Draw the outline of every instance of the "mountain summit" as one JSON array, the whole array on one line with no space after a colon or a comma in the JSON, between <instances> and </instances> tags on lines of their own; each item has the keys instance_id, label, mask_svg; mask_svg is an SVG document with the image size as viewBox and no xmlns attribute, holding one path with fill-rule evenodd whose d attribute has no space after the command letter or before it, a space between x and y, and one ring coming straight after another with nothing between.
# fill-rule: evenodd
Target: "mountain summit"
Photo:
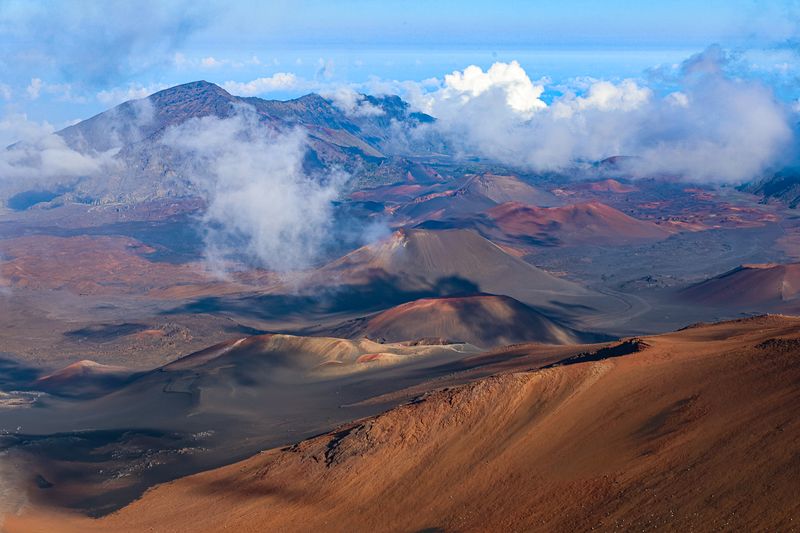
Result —
<instances>
[{"instance_id":1,"label":"mountain summit","mask_svg":"<svg viewBox=\"0 0 800 533\"><path fill-rule=\"evenodd\" d=\"M185 197L194 195L191 184L182 173L182 162L161 141L168 128L204 117L230 118L241 108L249 107L262 125L277 131L287 131L299 126L307 132L309 149L304 164L306 172L313 173L336 167L353 175L353 187L403 180L412 164L395 147L390 138L393 124L409 127L434 120L429 115L410 111L410 105L397 96L358 96L362 105L368 106L369 114L338 107L335 101L313 93L287 101L235 96L215 84L201 80L165 89L142 99L127 101L113 108L58 132L70 148L84 154L115 153L116 175L88 176L70 183L56 183L61 201L137 203L167 197Z\"/></svg>"}]
</instances>

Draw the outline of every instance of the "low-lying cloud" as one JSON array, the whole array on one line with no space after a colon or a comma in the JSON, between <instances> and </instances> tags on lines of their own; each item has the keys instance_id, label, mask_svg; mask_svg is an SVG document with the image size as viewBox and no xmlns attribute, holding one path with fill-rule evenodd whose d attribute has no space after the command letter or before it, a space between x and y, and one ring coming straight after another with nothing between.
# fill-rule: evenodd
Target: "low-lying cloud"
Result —
<instances>
[{"instance_id":1,"label":"low-lying cloud","mask_svg":"<svg viewBox=\"0 0 800 533\"><path fill-rule=\"evenodd\" d=\"M763 172L782 163L793 137L788 110L774 96L768 87L754 80L741 79L725 74L725 53L719 47L712 47L686 60L680 69L678 90L662 94L633 80L591 82L586 90L578 94L567 92L547 103L542 97L546 90L544 82L534 82L518 63L497 63L485 72L475 65L449 75L433 91L418 91L410 95L415 106L439 119L432 128L449 140L455 150L490 158L509 165L541 171L567 169L580 162L593 162L617 155L636 156L627 163L633 175L651 176L659 175L714 182L738 182L756 177Z\"/></svg>"},{"instance_id":2,"label":"low-lying cloud","mask_svg":"<svg viewBox=\"0 0 800 533\"><path fill-rule=\"evenodd\" d=\"M125 172L124 163L116 158L121 147L143 140L144 132L151 131L154 110L150 100L139 99L107 111L107 120L91 122L89 127L82 129L70 129L57 133L51 123L31 121L25 114L10 114L0 119L0 198L6 198L23 191L43 191L53 189L65 192L72 189L80 181L86 178L97 180Z\"/></svg>"},{"instance_id":3,"label":"low-lying cloud","mask_svg":"<svg viewBox=\"0 0 800 533\"><path fill-rule=\"evenodd\" d=\"M233 263L245 260L276 271L289 271L305 268L316 260L331 234L333 221L333 203L347 178L345 174L334 171L323 177L310 177L304 172L303 162L308 146L307 135L300 129L277 131L261 123L253 109L243 105L233 117L224 119L206 117L189 121L166 131L163 142L181 154L185 163L184 174L190 179L209 205L201 217L205 233L207 259L213 270L224 273Z\"/></svg>"},{"instance_id":4,"label":"low-lying cloud","mask_svg":"<svg viewBox=\"0 0 800 533\"><path fill-rule=\"evenodd\" d=\"M5 116L0 121L0 188L5 195L26 190L32 190L67 184L83 176L111 172L116 166L114 159L115 150L99 153L80 152L69 146L64 138L54 133L54 128L48 123L38 123L30 120L23 114Z\"/></svg>"}]
</instances>

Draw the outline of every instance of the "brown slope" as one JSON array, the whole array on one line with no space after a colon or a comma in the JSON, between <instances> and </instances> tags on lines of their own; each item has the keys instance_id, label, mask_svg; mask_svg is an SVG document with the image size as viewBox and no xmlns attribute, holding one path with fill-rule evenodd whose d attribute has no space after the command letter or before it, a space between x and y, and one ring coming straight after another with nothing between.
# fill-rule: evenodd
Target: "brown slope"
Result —
<instances>
[{"instance_id":1,"label":"brown slope","mask_svg":"<svg viewBox=\"0 0 800 533\"><path fill-rule=\"evenodd\" d=\"M513 175L498 175L488 174L470 176L458 187L443 191L439 190L420 195L396 209L394 213L398 220L403 220L408 226L434 220L445 220L469 218L501 203L512 201L523 202L527 204L549 206L558 204L559 200L551 193L528 184Z\"/></svg>"},{"instance_id":2,"label":"brown slope","mask_svg":"<svg viewBox=\"0 0 800 533\"><path fill-rule=\"evenodd\" d=\"M460 297L427 298L405 303L375 315L364 321L354 333L385 342L409 341L428 338L454 340L486 348L494 346L525 342L538 342L550 344L566 344L575 343L585 336L554 321L546 315L510 297L484 294Z\"/></svg>"},{"instance_id":3,"label":"brown slope","mask_svg":"<svg viewBox=\"0 0 800 533\"><path fill-rule=\"evenodd\" d=\"M329 264L315 272L309 280L311 284L366 285L377 283L390 284L394 290L420 294L414 300L422 296L447 295L482 292L508 295L528 304L539 306L555 301L570 302L591 298L594 294L575 283L556 277L509 254L495 244L470 230L434 230L412 229L397 231L384 240L361 248Z\"/></svg>"},{"instance_id":4,"label":"brown slope","mask_svg":"<svg viewBox=\"0 0 800 533\"><path fill-rule=\"evenodd\" d=\"M495 206L496 202L478 192L462 187L461 188L436 191L421 195L397 207L393 212L395 219L403 222L408 225L415 225L425 221L467 217Z\"/></svg>"},{"instance_id":5,"label":"brown slope","mask_svg":"<svg viewBox=\"0 0 800 533\"><path fill-rule=\"evenodd\" d=\"M213 375L216 368L223 366L228 367L239 365L243 373L249 373L255 379L256 365L268 361L270 369L280 366L309 372L338 366L342 371L356 371L365 367L363 363L386 362L398 362L414 357L435 354L443 350L442 346L411 346L395 343L383 344L365 338L354 340L330 337L310 337L280 334L265 334L219 344L179 359L160 368L160 372L170 372L192 370Z\"/></svg>"},{"instance_id":6,"label":"brown slope","mask_svg":"<svg viewBox=\"0 0 800 533\"><path fill-rule=\"evenodd\" d=\"M105 365L89 360L81 360L40 378L33 383L33 389L63 396L88 396L99 395L121 385L126 380L134 374L131 369L119 366Z\"/></svg>"},{"instance_id":7,"label":"brown slope","mask_svg":"<svg viewBox=\"0 0 800 533\"><path fill-rule=\"evenodd\" d=\"M721 275L691 286L681 292L681 297L696 304L712 306L752 309L776 306L795 300L800 292L800 262L789 264L755 264L743 265Z\"/></svg>"},{"instance_id":8,"label":"brown slope","mask_svg":"<svg viewBox=\"0 0 800 533\"><path fill-rule=\"evenodd\" d=\"M105 513L131 502L150 486L235 461L263 450L324 433L340 424L385 410L388 405L396 405L401 399L361 406L362 402L463 368L461 361L481 351L468 345L420 345L382 344L364 339L352 340L275 334L261 335L215 345L129 379L97 394L92 382L84 381L85 389L76 386L72 395L87 398L81 402L41 396L33 408L0 409L0 428L24 428L33 441L3 437L2 447L16 457L24 457L27 464L19 469L26 480L35 483L36 474L47 478L48 490L41 492L34 484L32 498L41 498L48 503L89 513ZM0 407L25 407L26 395L0 393ZM14 391L12 376L5 376L6 390ZM0 479L0 495L8 488L7 480ZM44 434L45 447L39 445ZM19 484L13 490L24 490Z\"/></svg>"},{"instance_id":9,"label":"brown slope","mask_svg":"<svg viewBox=\"0 0 800 533\"><path fill-rule=\"evenodd\" d=\"M605 180L584 182L576 184L574 188L581 190L587 190L595 192L606 192L618 194L625 194L637 191L636 187L626 184L624 184L617 180L609 178Z\"/></svg>"},{"instance_id":10,"label":"brown slope","mask_svg":"<svg viewBox=\"0 0 800 533\"><path fill-rule=\"evenodd\" d=\"M54 518L40 512L7 519L8 532L43 531L57 523L61 531L214 531L226 528L239 531L420 531L431 527L446 531L524 530L529 531L568 531L598 529L652 530L792 530L800 509L796 483L800 473L800 423L795 415L800 406L800 318L773 316L699 327L645 339L645 351L537 371L506 374L430 394L423 399L288 448L273 450L236 464L158 487L130 506L102 520Z\"/></svg>"},{"instance_id":11,"label":"brown slope","mask_svg":"<svg viewBox=\"0 0 800 533\"><path fill-rule=\"evenodd\" d=\"M486 197L498 204L515 201L539 206L543 205L547 206L556 204L558 201L555 196L548 192L528 184L517 177L512 175L497 175L488 173L470 178L464 186L464 190Z\"/></svg>"},{"instance_id":12,"label":"brown slope","mask_svg":"<svg viewBox=\"0 0 800 533\"><path fill-rule=\"evenodd\" d=\"M521 235L530 236L545 240L552 239L564 244L601 244L615 245L648 241L662 240L670 236L673 232L654 223L636 219L597 201L559 207L543 208L531 206L515 202L509 202L491 209L487 213L500 229L509 235Z\"/></svg>"}]
</instances>

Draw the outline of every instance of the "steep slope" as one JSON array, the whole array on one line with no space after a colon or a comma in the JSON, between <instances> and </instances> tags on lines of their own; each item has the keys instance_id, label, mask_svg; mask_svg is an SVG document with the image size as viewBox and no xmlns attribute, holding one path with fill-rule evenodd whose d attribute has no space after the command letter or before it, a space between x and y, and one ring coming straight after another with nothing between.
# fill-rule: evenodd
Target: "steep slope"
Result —
<instances>
[{"instance_id":1,"label":"steep slope","mask_svg":"<svg viewBox=\"0 0 800 533\"><path fill-rule=\"evenodd\" d=\"M559 207L541 208L514 202L509 202L488 210L488 215L501 230L512 236L528 236L544 241L568 245L587 244L615 245L648 241L662 240L672 235L671 231L651 222L636 219L602 203L592 202Z\"/></svg>"},{"instance_id":2,"label":"steep slope","mask_svg":"<svg viewBox=\"0 0 800 533\"><path fill-rule=\"evenodd\" d=\"M559 201L555 196L548 192L530 185L512 175L498 175L487 173L486 174L470 176L457 187L423 194L406 203L396 210L395 215L408 224L417 224L432 220L441 220L468 219L499 204L513 200L539 206L548 206L557 205Z\"/></svg>"},{"instance_id":3,"label":"steep slope","mask_svg":"<svg viewBox=\"0 0 800 533\"><path fill-rule=\"evenodd\" d=\"M752 310L768 308L796 300L800 291L800 262L789 264L755 264L743 265L721 275L693 285L681 291L681 298L694 304Z\"/></svg>"},{"instance_id":4,"label":"steep slope","mask_svg":"<svg viewBox=\"0 0 800 533\"><path fill-rule=\"evenodd\" d=\"M604 180L580 182L573 185L574 188L580 190L586 190L595 192L619 194L626 194L637 191L638 189L632 185L626 184L612 178L602 179Z\"/></svg>"},{"instance_id":5,"label":"steep slope","mask_svg":"<svg viewBox=\"0 0 800 533\"><path fill-rule=\"evenodd\" d=\"M463 188L467 191L476 193L489 199L498 204L514 201L537 206L551 206L559 203L556 197L547 191L537 188L512 175L487 174L477 175L469 179Z\"/></svg>"},{"instance_id":6,"label":"steep slope","mask_svg":"<svg viewBox=\"0 0 800 533\"><path fill-rule=\"evenodd\" d=\"M424 531L523 530L527 531L626 530L791 530L800 510L797 494L800 392L800 319L774 316L700 327L637 341L638 350L596 352L541 371L509 373L426 395L419 400L291 447L264 452L243 462L160 486L123 510L100 520L56 516L34 511L7 520L8 532L45 531L57 523L61 531L214 531L222 529L300 531Z\"/></svg>"},{"instance_id":7,"label":"steep slope","mask_svg":"<svg viewBox=\"0 0 800 533\"><path fill-rule=\"evenodd\" d=\"M433 230L411 229L397 231L384 240L361 248L323 267L311 276L310 284L362 286L380 285L399 293L418 296L406 298L406 301L425 296L442 296L471 294L482 292L511 296L528 304L545 306L557 301L564 302L594 296L591 292L572 282L558 278L507 253L498 246L470 230Z\"/></svg>"},{"instance_id":8,"label":"steep slope","mask_svg":"<svg viewBox=\"0 0 800 533\"><path fill-rule=\"evenodd\" d=\"M105 365L89 360L82 360L37 379L31 386L34 389L62 396L79 397L86 397L97 396L119 387L135 373L124 367Z\"/></svg>"},{"instance_id":9,"label":"steep slope","mask_svg":"<svg viewBox=\"0 0 800 533\"><path fill-rule=\"evenodd\" d=\"M390 394L463 367L462 361L481 351L468 345L383 344L365 339L355 340L275 334L255 336L215 345L160 367L131 375L113 373L84 361L30 385L35 376L25 377L21 390L12 380L0 392L0 405L17 408L0 409L0 428L25 428L2 438L3 451L25 458L22 477L36 483L31 471L45 477L48 490L41 494L49 503L93 513L109 512L138 497L147 487L184 475L227 464L262 450L323 433L339 424L380 412L400 399L361 404L375 397ZM13 380L15 371L9 366L6 379ZM40 396L43 389L56 394Z\"/></svg>"},{"instance_id":10,"label":"steep slope","mask_svg":"<svg viewBox=\"0 0 800 533\"><path fill-rule=\"evenodd\" d=\"M427 298L400 305L353 324L349 335L361 335L384 342L412 341L419 339L439 339L456 340L485 348L528 341L552 344L564 344L575 343L588 337L557 323L544 314L507 296L482 294L461 297Z\"/></svg>"},{"instance_id":11,"label":"steep slope","mask_svg":"<svg viewBox=\"0 0 800 533\"><path fill-rule=\"evenodd\" d=\"M739 189L763 197L765 201L774 200L787 204L791 208L796 208L800 201L800 169L794 168L788 168L761 180L745 184L739 187Z\"/></svg>"},{"instance_id":12,"label":"steep slope","mask_svg":"<svg viewBox=\"0 0 800 533\"><path fill-rule=\"evenodd\" d=\"M415 225L427 221L466 218L497 205L494 201L478 192L462 188L454 189L440 190L423 194L399 206L393 213L397 219L408 225Z\"/></svg>"},{"instance_id":13,"label":"steep slope","mask_svg":"<svg viewBox=\"0 0 800 533\"><path fill-rule=\"evenodd\" d=\"M265 365L271 368L284 367L303 372L322 370L328 367L341 367L349 372L363 368L362 363L371 363L381 360L393 360L397 363L405 358L434 353L439 348L378 343L368 339L351 340L325 337L307 337L290 335L270 334L251 337L230 343L225 343L182 358L159 369L159 373L167 372L200 371L209 374L216 374L214 369L222 367L240 366L243 373ZM259 379L256 373L251 373L251 380Z\"/></svg>"},{"instance_id":14,"label":"steep slope","mask_svg":"<svg viewBox=\"0 0 800 533\"><path fill-rule=\"evenodd\" d=\"M222 118L231 116L239 99L215 84L203 81L198 81L169 88L155 93L144 99L127 101L109 110L61 130L58 134L73 148L82 152L92 151L101 152L118 147L126 147L150 139L170 126L180 124L190 119L211 116Z\"/></svg>"},{"instance_id":15,"label":"steep slope","mask_svg":"<svg viewBox=\"0 0 800 533\"><path fill-rule=\"evenodd\" d=\"M22 191L8 201L24 206L35 201L74 201L84 203L138 203L156 199L191 196L197 193L191 181L183 174L185 163L176 151L161 141L167 128L203 117L229 118L245 107L252 110L260 123L281 131L301 127L308 133L309 147L304 163L305 169L310 173L334 167L353 173L352 186L397 182L416 166L391 148L389 122L408 125L432 121L432 117L411 111L407 103L396 97L364 97L377 112L364 116L350 116L330 100L313 93L287 102L256 98L240 98L209 82L198 81L169 88L143 99L129 101L58 132L72 149L88 154L111 153L118 164L109 174L84 176L79 180L66 180L52 185L53 191Z\"/></svg>"}]
</instances>

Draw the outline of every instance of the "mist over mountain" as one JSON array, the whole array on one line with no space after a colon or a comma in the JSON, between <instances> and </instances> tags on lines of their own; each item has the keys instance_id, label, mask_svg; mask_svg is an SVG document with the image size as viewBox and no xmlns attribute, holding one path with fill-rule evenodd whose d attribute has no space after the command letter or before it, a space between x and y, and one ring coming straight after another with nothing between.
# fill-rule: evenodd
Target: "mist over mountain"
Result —
<instances>
[{"instance_id":1,"label":"mist over mountain","mask_svg":"<svg viewBox=\"0 0 800 533\"><path fill-rule=\"evenodd\" d=\"M199 81L172 87L138 100L132 100L57 132L56 137L45 135L15 144L0 163L7 167L2 187L12 206L24 204L32 192L60 202L127 203L200 195L180 154L162 140L170 129L203 117L228 119L249 108L263 128L281 133L300 127L308 137L302 168L305 175L320 177L334 170L348 174L346 190L385 185L409 179L427 181L436 175L436 164L462 164L477 160L506 169L538 173L555 172L584 179L601 170L612 176L677 178L700 183L729 183L760 182L791 162L794 132L790 125L790 114L767 86L756 80L739 78L731 69L731 53L713 45L681 62L672 78L676 90L666 93L631 79L619 81L592 80L581 94L568 91L547 102L542 98L547 86L532 79L517 62L497 63L485 71L475 66L444 76L444 80L423 91L420 86L394 87L405 92L407 101L396 95L366 96L345 85L285 101L235 96L213 83ZM613 160L614 166L596 166L596 162ZM14 194L29 195L14 202Z\"/></svg>"},{"instance_id":2,"label":"mist over mountain","mask_svg":"<svg viewBox=\"0 0 800 533\"><path fill-rule=\"evenodd\" d=\"M303 171L310 175L325 173L332 168L351 174L350 188L398 181L415 165L403 156L409 149L424 150L420 145L399 147L392 139L393 128L406 128L433 121L431 116L411 111L408 104L396 96L360 96L362 106L367 105L373 112L366 113L335 106L333 101L313 93L290 101L266 100L254 97L243 98L234 96L215 84L199 81L166 89L141 100L129 101L56 133L66 144L61 153L105 163L102 167L82 169L75 173L43 172L29 180L31 190L53 191L63 201L76 201L84 203L139 202L168 197L184 197L198 194L197 188L186 174L186 161L163 140L168 131L191 120L205 117L230 118L245 109L251 110L261 126L273 132L285 132L301 127L307 136L307 149L303 156ZM24 192L24 183L13 182L11 189L17 193ZM10 150L24 149L24 143L19 143Z\"/></svg>"},{"instance_id":3,"label":"mist over mountain","mask_svg":"<svg viewBox=\"0 0 800 533\"><path fill-rule=\"evenodd\" d=\"M459 532L464 531L794 531L800 514L800 422L800 263L800 6L781 1L561 2L459 0L384 2L302 0L254 2L0 0L0 283L0 531L9 533L137 531Z\"/></svg>"}]
</instances>

